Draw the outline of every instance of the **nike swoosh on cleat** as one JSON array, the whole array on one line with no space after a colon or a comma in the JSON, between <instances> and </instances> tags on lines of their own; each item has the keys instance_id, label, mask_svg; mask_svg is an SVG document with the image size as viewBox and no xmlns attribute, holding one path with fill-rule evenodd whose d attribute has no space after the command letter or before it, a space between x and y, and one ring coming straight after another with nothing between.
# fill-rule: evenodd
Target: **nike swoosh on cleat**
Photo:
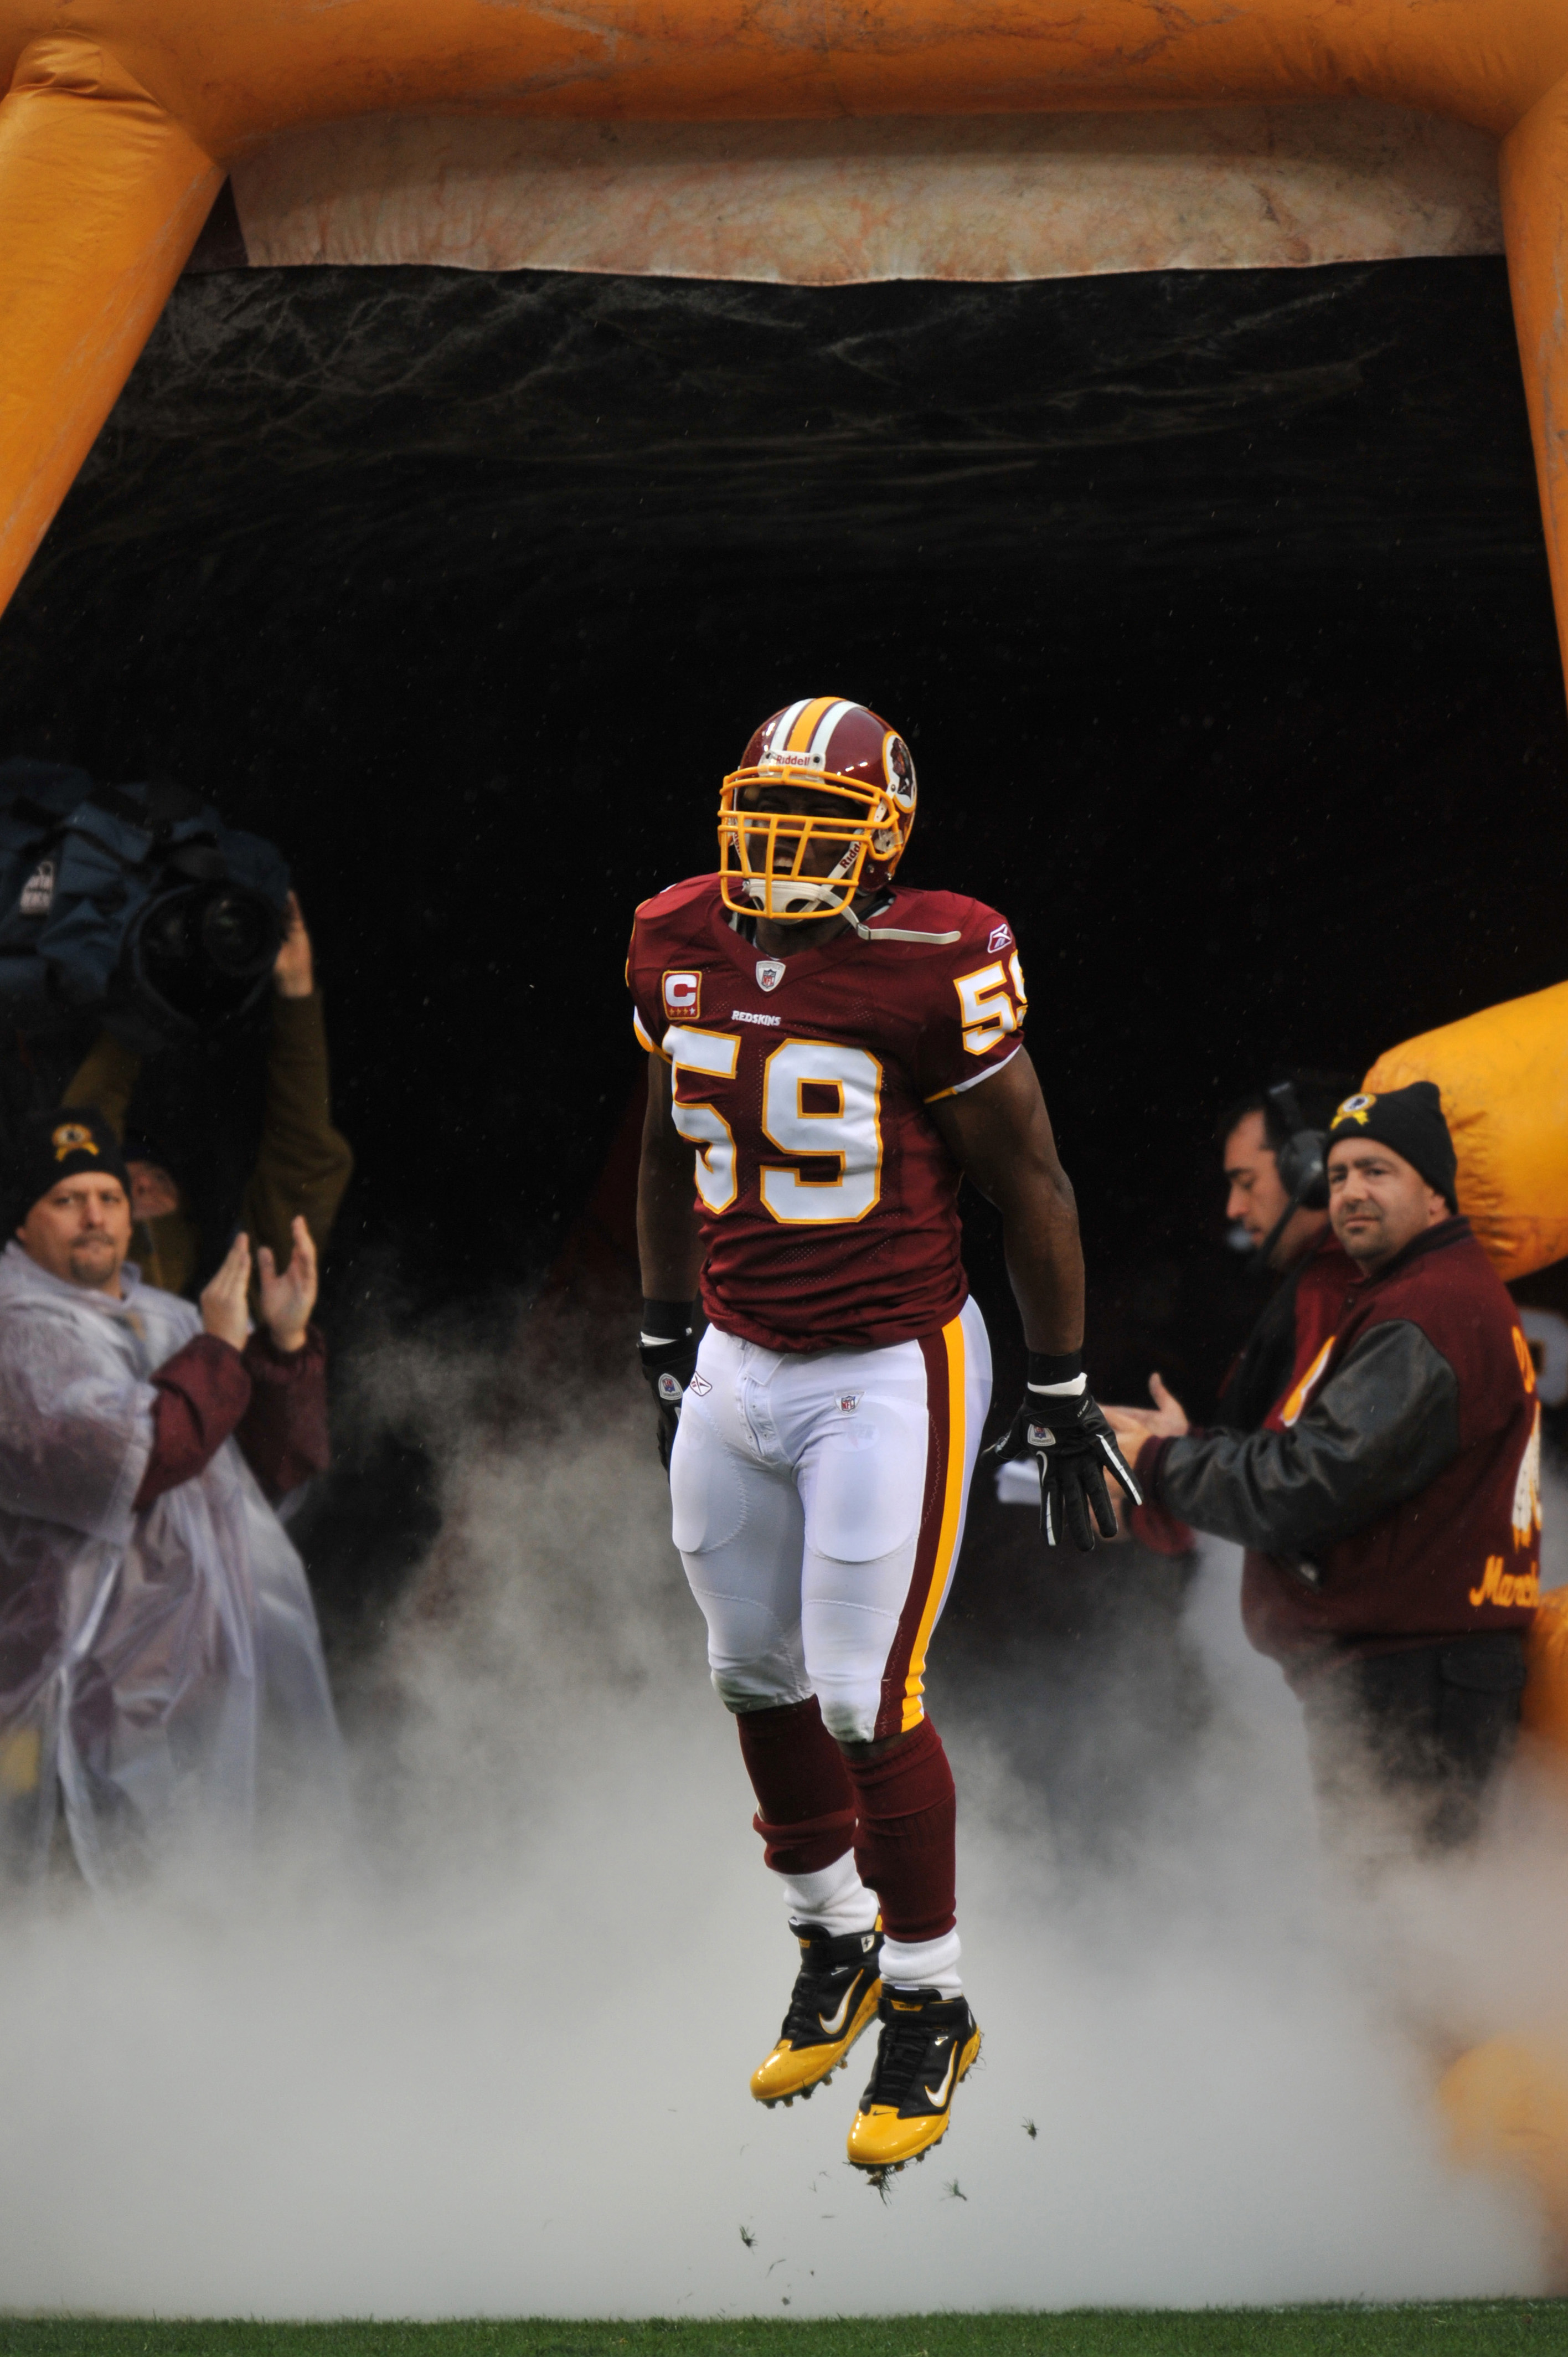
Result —
<instances>
[{"instance_id":1,"label":"nike swoosh on cleat","mask_svg":"<svg viewBox=\"0 0 1568 2357\"><path fill-rule=\"evenodd\" d=\"M845 2024L850 2005L860 1986L860 1975L857 1974L844 1995L840 2007L831 2018L824 2018L820 2013L817 2018L821 2028L826 2037L836 2037L842 2030Z\"/></svg>"},{"instance_id":2,"label":"nike swoosh on cleat","mask_svg":"<svg viewBox=\"0 0 1568 2357\"><path fill-rule=\"evenodd\" d=\"M958 2056L958 2044L955 2040L950 2058L948 2069L938 2090L933 2091L928 2086L922 2088L929 2101L936 2110L942 2108L950 2093Z\"/></svg>"}]
</instances>

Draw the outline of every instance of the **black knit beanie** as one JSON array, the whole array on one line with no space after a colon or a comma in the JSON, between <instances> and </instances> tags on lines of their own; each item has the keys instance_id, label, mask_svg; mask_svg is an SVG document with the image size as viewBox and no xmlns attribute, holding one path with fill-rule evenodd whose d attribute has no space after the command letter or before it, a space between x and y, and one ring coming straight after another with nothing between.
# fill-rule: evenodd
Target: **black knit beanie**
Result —
<instances>
[{"instance_id":1,"label":"black knit beanie","mask_svg":"<svg viewBox=\"0 0 1568 2357\"><path fill-rule=\"evenodd\" d=\"M1455 1189L1456 1156L1442 1108L1440 1092L1434 1083L1423 1080L1387 1092L1353 1094L1339 1106L1329 1132L1329 1145L1359 1136L1384 1144L1411 1164L1430 1188L1443 1196L1451 1213L1457 1211Z\"/></svg>"},{"instance_id":2,"label":"black knit beanie","mask_svg":"<svg viewBox=\"0 0 1568 2357\"><path fill-rule=\"evenodd\" d=\"M130 1180L118 1138L96 1107L63 1106L51 1113L28 1115L5 1157L3 1197L5 1228L0 1243L8 1240L38 1201L65 1178L90 1170L116 1178L129 1198Z\"/></svg>"}]
</instances>

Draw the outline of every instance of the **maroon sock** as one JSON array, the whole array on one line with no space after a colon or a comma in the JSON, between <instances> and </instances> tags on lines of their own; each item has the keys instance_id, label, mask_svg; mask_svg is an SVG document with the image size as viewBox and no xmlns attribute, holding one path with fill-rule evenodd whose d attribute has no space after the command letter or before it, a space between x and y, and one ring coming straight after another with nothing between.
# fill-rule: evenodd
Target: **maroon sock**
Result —
<instances>
[{"instance_id":1,"label":"maroon sock","mask_svg":"<svg viewBox=\"0 0 1568 2357\"><path fill-rule=\"evenodd\" d=\"M854 1848L861 1880L878 1894L885 1932L901 1943L923 1942L941 1936L955 1926L955 1851L956 1798L951 1772L938 1731L927 1718L888 1754L870 1763L846 1762L859 1804Z\"/></svg>"},{"instance_id":2,"label":"maroon sock","mask_svg":"<svg viewBox=\"0 0 1568 2357\"><path fill-rule=\"evenodd\" d=\"M798 1877L823 1870L851 1849L855 1822L854 1791L841 1750L823 1726L815 1696L800 1703L736 1714L742 1756L760 1807L753 1824L764 1839L766 1865L782 1874Z\"/></svg>"}]
</instances>

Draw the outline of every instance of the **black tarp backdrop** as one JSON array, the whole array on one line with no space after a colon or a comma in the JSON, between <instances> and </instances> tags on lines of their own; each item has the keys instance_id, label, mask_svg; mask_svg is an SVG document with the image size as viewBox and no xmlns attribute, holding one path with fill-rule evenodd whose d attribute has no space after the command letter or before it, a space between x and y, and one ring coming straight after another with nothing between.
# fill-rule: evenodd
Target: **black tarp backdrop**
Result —
<instances>
[{"instance_id":1,"label":"black tarp backdrop","mask_svg":"<svg viewBox=\"0 0 1568 2357\"><path fill-rule=\"evenodd\" d=\"M924 798L908 876L973 890L1014 919L1031 987L1030 1037L1081 1202L1092 1280L1090 1357L1101 1394L1139 1392L1152 1362L1204 1405L1248 1308L1240 1271L1221 1243L1211 1127L1217 1103L1294 1061L1357 1071L1399 1038L1561 978L1568 733L1504 265L1486 260L973 286L890 285L826 290L413 270L226 272L184 281L0 631L4 749L62 756L113 778L166 770L283 845L295 867L328 993L339 1117L360 1163L336 1254L336 1318L348 1333L362 1297L482 1320L537 1278L592 1186L636 1071L620 969L632 905L650 888L710 863L716 785L758 718L794 695L832 689L875 704L911 735ZM1016 1364L990 1217L974 1212L972 1256L1008 1382Z\"/></svg>"}]
</instances>

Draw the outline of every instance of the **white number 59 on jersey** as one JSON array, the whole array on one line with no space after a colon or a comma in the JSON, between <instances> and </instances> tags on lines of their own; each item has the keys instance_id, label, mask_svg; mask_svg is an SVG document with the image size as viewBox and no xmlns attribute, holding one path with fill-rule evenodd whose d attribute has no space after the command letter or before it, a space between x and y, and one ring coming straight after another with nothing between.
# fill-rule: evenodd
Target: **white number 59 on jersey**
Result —
<instances>
[{"instance_id":1,"label":"white number 59 on jersey","mask_svg":"<svg viewBox=\"0 0 1568 2357\"><path fill-rule=\"evenodd\" d=\"M853 1223L864 1218L880 1200L882 1162L880 1112L882 1068L875 1057L855 1047L787 1039L768 1055L763 1074L762 1126L765 1139L781 1157L781 1165L764 1160L758 1188L763 1207L781 1224ZM674 1065L677 1089L671 1111L676 1131L696 1147L694 1175L697 1192L708 1212L721 1215L736 1202L738 1191L736 1143L729 1124L716 1107L679 1094L682 1077L735 1078L741 1043L733 1037L680 1025L666 1031L664 1046ZM790 1164L830 1165L824 1176L809 1176Z\"/></svg>"}]
</instances>

